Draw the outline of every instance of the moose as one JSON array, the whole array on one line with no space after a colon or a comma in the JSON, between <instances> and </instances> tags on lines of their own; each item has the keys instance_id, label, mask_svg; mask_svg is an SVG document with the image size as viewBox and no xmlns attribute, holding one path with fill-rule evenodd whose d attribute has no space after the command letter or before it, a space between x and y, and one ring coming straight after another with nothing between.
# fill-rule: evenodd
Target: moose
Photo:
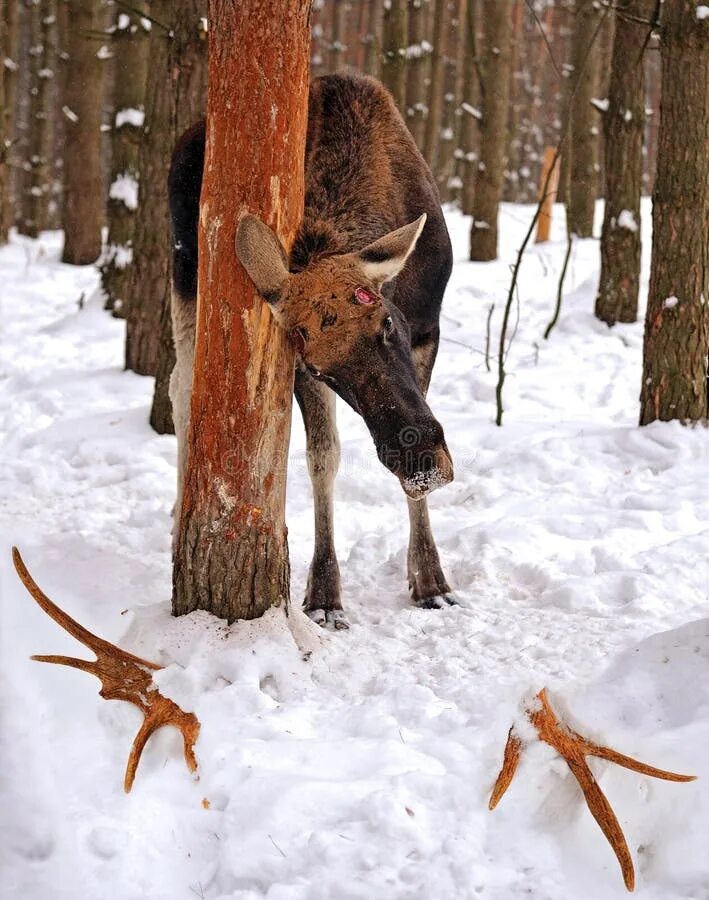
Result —
<instances>
[{"instance_id":1,"label":"moose","mask_svg":"<svg viewBox=\"0 0 709 900\"><path fill-rule=\"evenodd\" d=\"M429 519L425 495L453 480L453 466L442 429L425 400L439 344L439 312L452 265L452 250L435 182L387 90L376 79L339 73L314 79L310 88L305 163L305 202L302 222L289 258L275 233L255 216L245 214L238 223L235 252L261 295L296 347L297 355L294 391L305 423L308 466L314 493L315 544L303 609L316 623L346 629L333 533L333 485L340 454L335 415L335 393L361 415L372 436L380 461L398 478L407 497L410 522L408 580L413 602L424 609L457 604L442 570ZM178 485L182 486L189 419L196 322L198 214L205 149L205 122L199 122L180 138L173 154L168 180L173 246L172 311L176 358L170 389L178 447Z\"/></svg>"}]
</instances>

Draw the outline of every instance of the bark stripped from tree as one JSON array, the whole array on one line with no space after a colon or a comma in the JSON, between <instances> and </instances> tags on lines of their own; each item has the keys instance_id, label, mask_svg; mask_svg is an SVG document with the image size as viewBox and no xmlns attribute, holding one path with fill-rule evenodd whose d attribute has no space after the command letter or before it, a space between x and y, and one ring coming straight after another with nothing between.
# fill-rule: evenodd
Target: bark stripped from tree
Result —
<instances>
[{"instance_id":1,"label":"bark stripped from tree","mask_svg":"<svg viewBox=\"0 0 709 900\"><path fill-rule=\"evenodd\" d=\"M102 285L106 298L106 309L122 308L126 300L129 277L129 265L132 257L139 175L139 147L143 134L144 108L148 62L149 36L152 24L140 14L148 11L147 3L135 0L135 6L130 11L118 6L112 30L111 47L114 54L115 76L113 90L113 120L111 124L111 169L107 211L108 219L108 241L101 269Z\"/></svg>"},{"instance_id":2,"label":"bark stripped from tree","mask_svg":"<svg viewBox=\"0 0 709 900\"><path fill-rule=\"evenodd\" d=\"M98 0L74 0L71 9L71 25L68 37L68 72L65 80L62 110L66 119L64 159L64 195L63 216L64 244L62 262L79 265L93 263L101 252L101 227L103 223L104 207L101 177L101 136L100 132L103 66L97 55L97 43L89 35L100 27Z\"/></svg>"},{"instance_id":3,"label":"bark stripped from tree","mask_svg":"<svg viewBox=\"0 0 709 900\"><path fill-rule=\"evenodd\" d=\"M476 261L494 260L497 256L499 203L501 198L506 160L505 156L511 68L511 29L516 0L483 0L482 9L485 26L485 39L483 59L483 117L481 123L480 154L473 205L473 220L470 239L470 259Z\"/></svg>"},{"instance_id":4,"label":"bark stripped from tree","mask_svg":"<svg viewBox=\"0 0 709 900\"><path fill-rule=\"evenodd\" d=\"M709 418L708 374L709 358L709 139L709 21L698 19L696 0L677 0L664 4L661 35L662 91L658 145L658 163L653 200L653 235L651 273L645 328L640 424L647 424L654 420L697 420Z\"/></svg>"},{"instance_id":5,"label":"bark stripped from tree","mask_svg":"<svg viewBox=\"0 0 709 900\"><path fill-rule=\"evenodd\" d=\"M209 88L205 169L200 212L198 314L188 462L173 573L173 613L184 614L200 607L229 620L258 617L272 606L288 607L289 569L285 521L285 489L293 374L293 353L234 253L234 236L239 215L249 210L275 229L285 246L290 247L302 215L304 192L304 157L307 120L310 0L242 0L237 9L229 0L210 0Z\"/></svg>"},{"instance_id":6,"label":"bark stripped from tree","mask_svg":"<svg viewBox=\"0 0 709 900\"><path fill-rule=\"evenodd\" d=\"M570 143L566 143L570 156L567 208L568 229L579 237L592 237L598 176L599 130L599 118L598 111L592 102L597 97L602 49L598 34L604 12L597 0L576 0L572 42L572 61L574 69L572 81L575 85L570 114Z\"/></svg>"},{"instance_id":7,"label":"bark stripped from tree","mask_svg":"<svg viewBox=\"0 0 709 900\"><path fill-rule=\"evenodd\" d=\"M649 28L640 21L650 19L656 0L631 0L617 17L608 96L608 106L604 114L605 152L605 210L601 241L601 271L595 307L596 317L610 325L620 322L634 322L637 316L640 270L641 239L640 232L640 202L643 165L644 97L644 74L643 51Z\"/></svg>"}]
</instances>

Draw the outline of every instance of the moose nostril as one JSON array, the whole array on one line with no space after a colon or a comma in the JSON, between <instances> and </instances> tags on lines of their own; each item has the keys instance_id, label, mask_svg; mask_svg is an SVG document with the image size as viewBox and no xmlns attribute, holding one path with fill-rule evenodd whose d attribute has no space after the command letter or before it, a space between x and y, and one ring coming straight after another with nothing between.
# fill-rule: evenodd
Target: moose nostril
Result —
<instances>
[{"instance_id":1,"label":"moose nostril","mask_svg":"<svg viewBox=\"0 0 709 900\"><path fill-rule=\"evenodd\" d=\"M421 457L420 464L413 472L408 472L401 477L402 485L406 494L413 499L420 499L432 491L449 483L453 480L453 468L451 459L444 445L439 445L432 454L427 454Z\"/></svg>"}]
</instances>

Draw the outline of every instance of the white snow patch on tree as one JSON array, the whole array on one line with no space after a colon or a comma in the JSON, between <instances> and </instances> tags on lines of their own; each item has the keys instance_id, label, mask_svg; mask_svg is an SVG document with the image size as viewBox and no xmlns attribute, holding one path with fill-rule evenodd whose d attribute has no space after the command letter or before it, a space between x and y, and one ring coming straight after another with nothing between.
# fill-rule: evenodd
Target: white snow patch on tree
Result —
<instances>
[{"instance_id":1,"label":"white snow patch on tree","mask_svg":"<svg viewBox=\"0 0 709 900\"><path fill-rule=\"evenodd\" d=\"M115 119L115 125L117 129L125 125L129 125L140 128L144 123L145 115L144 110L136 108L125 108L116 112Z\"/></svg>"},{"instance_id":2,"label":"white snow patch on tree","mask_svg":"<svg viewBox=\"0 0 709 900\"><path fill-rule=\"evenodd\" d=\"M663 308L668 309L673 308L679 304L679 299L675 296L670 296L665 299L663 303Z\"/></svg>"},{"instance_id":3,"label":"white snow patch on tree","mask_svg":"<svg viewBox=\"0 0 709 900\"><path fill-rule=\"evenodd\" d=\"M709 19L709 5L701 4L697 7L696 14L697 19L701 21Z\"/></svg>"},{"instance_id":4,"label":"white snow patch on tree","mask_svg":"<svg viewBox=\"0 0 709 900\"><path fill-rule=\"evenodd\" d=\"M626 229L634 233L638 231L638 224L632 211L624 208L617 217L617 223L618 227Z\"/></svg>"},{"instance_id":5,"label":"white snow patch on tree","mask_svg":"<svg viewBox=\"0 0 709 900\"><path fill-rule=\"evenodd\" d=\"M598 111L604 112L608 110L609 106L609 98L592 98L590 102Z\"/></svg>"},{"instance_id":6,"label":"white snow patch on tree","mask_svg":"<svg viewBox=\"0 0 709 900\"><path fill-rule=\"evenodd\" d=\"M111 199L123 202L128 209L133 211L137 209L138 201L138 183L135 177L127 173L120 173L110 186L109 195Z\"/></svg>"}]
</instances>

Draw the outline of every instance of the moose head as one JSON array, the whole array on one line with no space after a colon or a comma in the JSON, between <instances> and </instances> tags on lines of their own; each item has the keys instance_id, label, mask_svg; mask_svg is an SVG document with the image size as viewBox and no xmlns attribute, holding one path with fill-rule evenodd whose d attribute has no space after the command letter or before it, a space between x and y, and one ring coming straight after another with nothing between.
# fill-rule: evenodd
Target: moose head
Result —
<instances>
[{"instance_id":1,"label":"moose head","mask_svg":"<svg viewBox=\"0 0 709 900\"><path fill-rule=\"evenodd\" d=\"M373 438L380 461L398 477L406 494L416 500L453 479L453 470L442 428L425 401L412 356L410 328L400 310L380 293L383 285L398 276L412 252L427 220L425 213L417 220L387 234L358 251L316 259L299 272L289 272L287 253L275 233L254 215L244 215L237 226L236 254L260 293L292 341L303 364L314 377L326 383L363 418Z\"/></svg>"}]
</instances>

